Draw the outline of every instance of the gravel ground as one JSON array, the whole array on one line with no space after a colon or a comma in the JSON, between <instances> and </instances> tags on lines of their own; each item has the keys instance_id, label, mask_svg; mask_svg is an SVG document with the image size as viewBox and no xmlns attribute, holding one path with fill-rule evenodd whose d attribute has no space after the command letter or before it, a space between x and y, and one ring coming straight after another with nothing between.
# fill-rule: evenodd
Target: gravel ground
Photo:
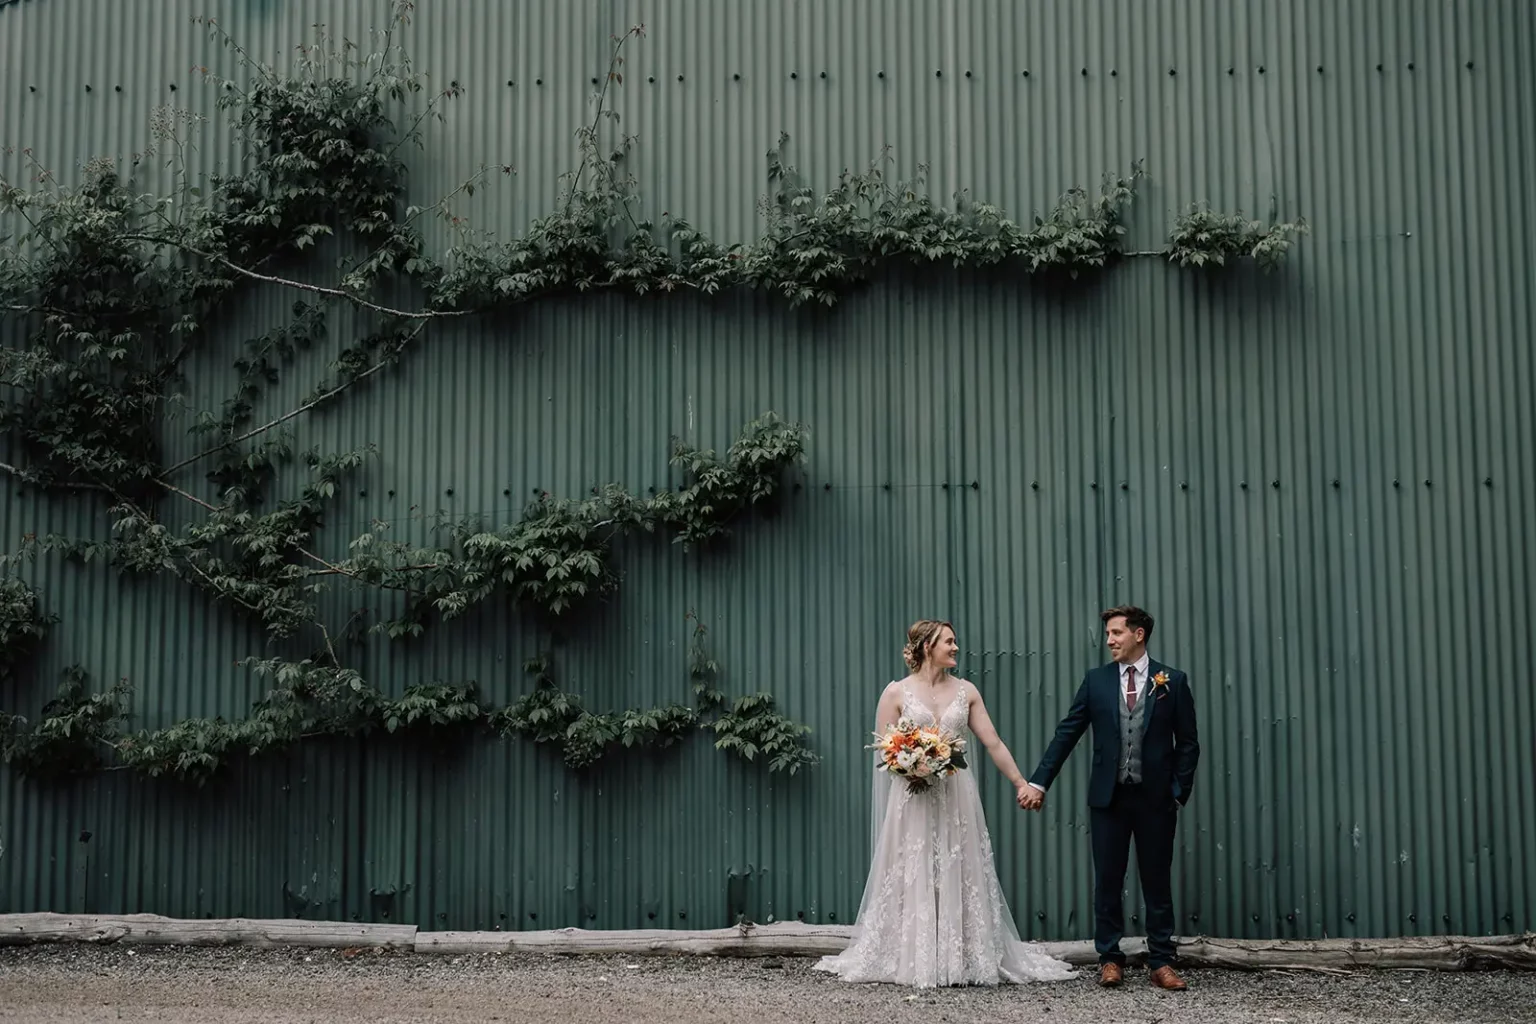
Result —
<instances>
[{"instance_id":1,"label":"gravel ground","mask_svg":"<svg viewBox=\"0 0 1536 1024\"><path fill-rule=\"evenodd\" d=\"M849 985L810 970L812 961L696 958L561 957L523 954L450 957L366 951L229 949L60 945L0 949L0 1021L52 1022L157 1021L173 1024L252 1022L267 1024L438 1022L549 1022L722 1024L770 1019L827 1024L1038 1021L1103 1024L1158 1021L1287 1024L1536 1022L1536 974L1492 973L1366 972L1342 976L1279 972L1186 971L1191 990L1175 995L1150 988L1143 971L1132 971L1119 990L1100 990L1086 971L1078 980L1042 986L916 992L891 986Z\"/></svg>"}]
</instances>

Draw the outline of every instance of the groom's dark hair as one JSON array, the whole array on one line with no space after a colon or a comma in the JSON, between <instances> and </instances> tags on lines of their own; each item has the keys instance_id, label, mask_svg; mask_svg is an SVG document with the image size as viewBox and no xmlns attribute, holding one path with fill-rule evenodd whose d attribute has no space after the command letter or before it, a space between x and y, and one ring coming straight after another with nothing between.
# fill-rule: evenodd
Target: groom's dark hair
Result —
<instances>
[{"instance_id":1,"label":"groom's dark hair","mask_svg":"<svg viewBox=\"0 0 1536 1024\"><path fill-rule=\"evenodd\" d=\"M1132 630L1140 629L1144 631L1144 640L1150 641L1154 627L1154 619L1149 613L1138 607L1130 605L1121 605L1106 610L1101 613L1101 621L1106 625L1112 619L1118 617L1124 617L1128 628Z\"/></svg>"}]
</instances>

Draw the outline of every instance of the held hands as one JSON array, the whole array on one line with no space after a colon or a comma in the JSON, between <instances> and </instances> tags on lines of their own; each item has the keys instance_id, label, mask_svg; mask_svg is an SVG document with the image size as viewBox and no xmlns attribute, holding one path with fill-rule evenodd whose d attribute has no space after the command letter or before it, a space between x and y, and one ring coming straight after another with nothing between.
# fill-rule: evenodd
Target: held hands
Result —
<instances>
[{"instance_id":1,"label":"held hands","mask_svg":"<svg viewBox=\"0 0 1536 1024\"><path fill-rule=\"evenodd\" d=\"M1019 808L1026 810L1038 811L1042 809L1044 802L1044 793L1026 782L1022 782L1016 788L1016 798Z\"/></svg>"}]
</instances>

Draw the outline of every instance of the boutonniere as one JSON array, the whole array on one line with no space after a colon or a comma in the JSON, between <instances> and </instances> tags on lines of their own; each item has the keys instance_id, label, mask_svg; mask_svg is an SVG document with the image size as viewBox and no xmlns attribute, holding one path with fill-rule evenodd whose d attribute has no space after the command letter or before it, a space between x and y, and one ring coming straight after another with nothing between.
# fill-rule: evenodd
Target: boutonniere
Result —
<instances>
[{"instance_id":1,"label":"boutonniere","mask_svg":"<svg viewBox=\"0 0 1536 1024\"><path fill-rule=\"evenodd\" d=\"M1169 682L1169 677L1166 672L1160 671L1153 676L1152 680L1154 691L1159 693L1157 699L1163 699L1167 693L1167 686Z\"/></svg>"}]
</instances>

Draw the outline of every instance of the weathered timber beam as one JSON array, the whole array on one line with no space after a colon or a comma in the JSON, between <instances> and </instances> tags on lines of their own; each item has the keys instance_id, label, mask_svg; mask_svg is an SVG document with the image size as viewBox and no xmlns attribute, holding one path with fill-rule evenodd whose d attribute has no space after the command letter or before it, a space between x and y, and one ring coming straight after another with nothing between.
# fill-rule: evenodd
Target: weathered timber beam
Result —
<instances>
[{"instance_id":1,"label":"weathered timber beam","mask_svg":"<svg viewBox=\"0 0 1536 1024\"><path fill-rule=\"evenodd\" d=\"M53 942L113 943L159 945L340 948L377 946L414 949L417 931L416 926L300 920L196 919L175 919L147 914L112 916L36 913L0 915L0 946Z\"/></svg>"},{"instance_id":2,"label":"weathered timber beam","mask_svg":"<svg viewBox=\"0 0 1536 1024\"><path fill-rule=\"evenodd\" d=\"M817 956L840 952L849 942L851 927L785 922L707 930L589 930L573 928L539 931L419 931L415 926L299 920L179 920L144 914L113 916L39 914L0 915L0 946L52 942L331 948L382 947L447 954L537 952L565 955L700 955L726 957ZM1349 971L1368 968L1458 971L1490 969L1536 970L1536 933L1498 936L1438 936L1371 939L1253 940L1195 937L1178 939L1181 966L1247 970ZM1089 966L1097 960L1090 942L1042 943L1043 950L1076 965ZM1123 947L1132 963L1145 961L1145 940L1131 939Z\"/></svg>"}]
</instances>

